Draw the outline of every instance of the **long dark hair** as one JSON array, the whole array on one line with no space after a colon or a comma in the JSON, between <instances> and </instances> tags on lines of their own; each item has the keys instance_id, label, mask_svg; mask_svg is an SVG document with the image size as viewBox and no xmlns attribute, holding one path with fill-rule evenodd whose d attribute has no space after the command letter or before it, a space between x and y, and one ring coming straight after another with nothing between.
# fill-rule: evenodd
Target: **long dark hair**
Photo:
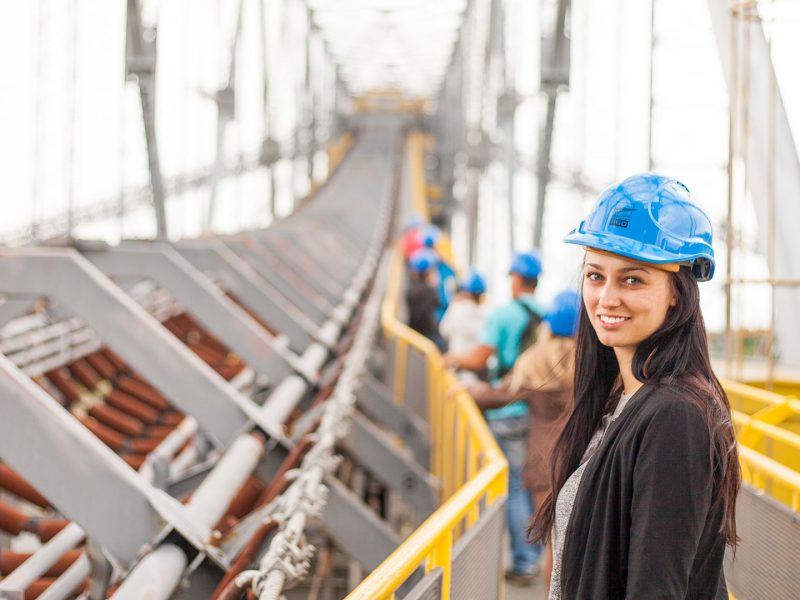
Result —
<instances>
[{"instance_id":1,"label":"long dark hair","mask_svg":"<svg viewBox=\"0 0 800 600\"><path fill-rule=\"evenodd\" d=\"M670 276L677 305L669 308L664 323L656 332L637 346L632 363L633 374L640 381L646 383L663 383L678 388L700 411L704 417L711 439L711 455L714 477L712 503L722 503L724 512L722 531L731 547L736 545L735 503L740 484L740 473L735 435L727 396L713 372L709 356L705 326L700 309L698 285L688 268L682 268ZM601 344L584 308L581 312L577 334L574 396L574 408L554 448L551 460L551 493L536 512L529 531L529 537L536 542L548 540L555 516L555 499L565 482L578 466L592 436L599 426L603 415L612 408L619 397L619 367L613 349Z\"/></svg>"}]
</instances>

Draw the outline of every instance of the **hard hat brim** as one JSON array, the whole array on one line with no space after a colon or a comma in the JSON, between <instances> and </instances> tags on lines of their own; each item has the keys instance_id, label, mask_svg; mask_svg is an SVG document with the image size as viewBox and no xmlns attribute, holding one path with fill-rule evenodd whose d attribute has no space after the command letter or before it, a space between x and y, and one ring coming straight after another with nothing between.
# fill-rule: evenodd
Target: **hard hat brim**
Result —
<instances>
[{"instance_id":1,"label":"hard hat brim","mask_svg":"<svg viewBox=\"0 0 800 600\"><path fill-rule=\"evenodd\" d=\"M565 236L564 243L578 245L603 251L638 261L658 265L686 262L691 264L693 273L698 281L706 281L712 278L714 270L714 263L713 254L703 253L681 256L658 247L628 238L605 233L583 232L576 229ZM699 260L702 264L702 268L695 268L695 265Z\"/></svg>"}]
</instances>

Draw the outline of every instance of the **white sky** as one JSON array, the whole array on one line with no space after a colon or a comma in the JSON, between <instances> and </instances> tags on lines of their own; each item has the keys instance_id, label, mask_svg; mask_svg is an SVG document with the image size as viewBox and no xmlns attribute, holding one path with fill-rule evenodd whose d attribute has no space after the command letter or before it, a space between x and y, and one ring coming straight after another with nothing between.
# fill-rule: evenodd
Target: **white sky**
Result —
<instances>
[{"instance_id":1,"label":"white sky","mask_svg":"<svg viewBox=\"0 0 800 600\"><path fill-rule=\"evenodd\" d=\"M120 190L148 182L140 109L135 85L124 85L124 2L103 0L33 0L0 3L0 155L4 191L0 212L0 233L16 230L36 219L61 212L71 200L74 206L114 197ZM649 3L641 0L573 0L571 87L559 100L552 162L558 174L582 173L586 181L600 188L647 167ZM720 224L724 216L726 191L727 129L727 94L705 4L696 0L657 0L653 140L655 169L683 180ZM206 96L224 82L237 2L214 0L162 0L147 2L148 15L159 22L158 133L165 177L210 166L215 151L216 107ZM267 0L273 135L289 146L301 104L306 13L300 0ZM537 95L540 2L508 0L508 50L513 60L518 91L527 98L517 112L516 144L525 165L535 164L542 99ZM258 14L258 0L244 0L245 15L238 73L237 120L228 128L227 160L258 153L263 122ZM559 241L590 207L592 196L578 194L557 177L550 188L543 249L546 261L541 293L545 299L570 283L577 271L578 252ZM479 268L490 273L495 303L508 297L504 272L508 261L505 166L496 162L482 182ZM353 55L353 66L384 73L392 53L414 44L422 50L389 72L412 77L421 90L434 75L423 75L418 56L436 56L447 43L447 22L460 1L441 3L441 44L414 38L414 13L407 10L393 22L403 41L381 45L379 69L367 43ZM263 170L223 183L213 228L219 232L267 224L266 198L270 179ZM800 132L800 80L795 63L800 51L800 3L777 2L780 19L772 28L778 82L795 132ZM172 200L169 205L171 235L178 237L201 234L209 192L200 189ZM515 230L518 250L530 245L535 207L535 180L529 170L520 169L515 179ZM151 236L156 229L151 210L145 209L119 222L96 223L75 232L87 237ZM318 1L329 44L338 54L369 21L350 16L352 27L335 12L340 3ZM282 161L277 168L279 214L291 209L292 189L303 192L305 164ZM333 99L325 81L331 74L320 40L312 49L319 101L328 107ZM719 282L704 285L704 309L711 329L721 328L722 291ZM413 0L347 0L342 9L360 4L434 6ZM767 311L741 311L740 318L750 326L764 325ZM752 274L763 272L764 261L751 255L741 259ZM765 294L751 293L742 306L766 306Z\"/></svg>"}]
</instances>

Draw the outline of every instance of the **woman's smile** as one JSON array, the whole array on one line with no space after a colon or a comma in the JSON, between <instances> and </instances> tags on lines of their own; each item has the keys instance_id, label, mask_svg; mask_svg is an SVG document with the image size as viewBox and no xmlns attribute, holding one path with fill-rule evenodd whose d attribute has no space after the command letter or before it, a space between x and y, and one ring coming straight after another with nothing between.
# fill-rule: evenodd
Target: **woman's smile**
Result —
<instances>
[{"instance_id":1,"label":"woman's smile","mask_svg":"<svg viewBox=\"0 0 800 600\"><path fill-rule=\"evenodd\" d=\"M598 318L602 327L606 329L616 329L622 326L626 321L630 320L630 317L611 315L603 314L599 314Z\"/></svg>"}]
</instances>

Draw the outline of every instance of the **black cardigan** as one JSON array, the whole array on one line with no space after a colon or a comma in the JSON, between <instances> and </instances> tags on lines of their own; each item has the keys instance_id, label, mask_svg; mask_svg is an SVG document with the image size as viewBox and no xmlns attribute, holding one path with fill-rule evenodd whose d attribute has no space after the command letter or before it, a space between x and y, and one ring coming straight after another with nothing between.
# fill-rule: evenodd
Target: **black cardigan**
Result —
<instances>
[{"instance_id":1,"label":"black cardigan","mask_svg":"<svg viewBox=\"0 0 800 600\"><path fill-rule=\"evenodd\" d=\"M722 567L726 541L720 530L723 518L722 503L711 506L712 476L709 433L700 411L676 391L665 385L645 385L636 392L618 419L610 425L603 441L585 469L566 531L562 560L562 596L563 600L652 599L722 600L728 598Z\"/></svg>"}]
</instances>

